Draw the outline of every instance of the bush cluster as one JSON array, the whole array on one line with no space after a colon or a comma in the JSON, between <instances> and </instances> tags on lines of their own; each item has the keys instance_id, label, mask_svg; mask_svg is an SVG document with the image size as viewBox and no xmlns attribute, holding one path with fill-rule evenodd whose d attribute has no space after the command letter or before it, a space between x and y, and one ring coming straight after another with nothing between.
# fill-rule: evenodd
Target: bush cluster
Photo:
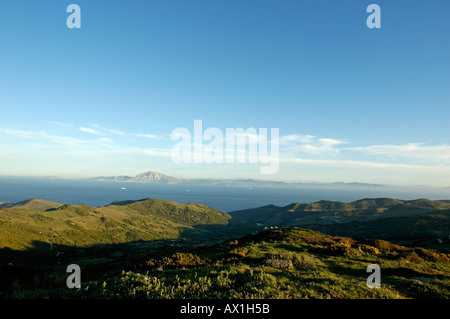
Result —
<instances>
[{"instance_id":1,"label":"bush cluster","mask_svg":"<svg viewBox=\"0 0 450 319\"><path fill-rule=\"evenodd\" d=\"M176 268L193 267L206 265L209 261L205 259L202 259L198 256L191 253L184 253L178 252L169 257L164 257L161 259L150 259L147 263L148 266L160 269L171 268Z\"/></svg>"},{"instance_id":2,"label":"bush cluster","mask_svg":"<svg viewBox=\"0 0 450 319\"><path fill-rule=\"evenodd\" d=\"M245 257L248 252L248 249L245 247L239 247L230 251L229 255L232 257Z\"/></svg>"}]
</instances>

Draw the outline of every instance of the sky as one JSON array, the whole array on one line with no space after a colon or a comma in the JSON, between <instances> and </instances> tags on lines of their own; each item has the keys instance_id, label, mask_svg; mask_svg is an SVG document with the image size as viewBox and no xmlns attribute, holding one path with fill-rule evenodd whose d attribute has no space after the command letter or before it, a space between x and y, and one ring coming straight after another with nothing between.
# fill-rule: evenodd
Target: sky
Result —
<instances>
[{"instance_id":1,"label":"sky","mask_svg":"<svg viewBox=\"0 0 450 319\"><path fill-rule=\"evenodd\" d=\"M1 0L0 5L0 175L80 177L130 175L152 170L178 177L195 178L250 178L291 182L352 182L406 185L450 186L450 36L450 1L310 0L160 0L156 1L94 0L48 1ZM279 129L279 167L274 174L261 174L262 163L175 163L171 155L179 140L172 139L174 130L181 127L193 134L195 120L202 120L203 131L212 127L225 134L227 128ZM370 14L365 10L373 2L381 8L381 28L368 28L366 21ZM73 13L66 10L71 3L81 8L81 28L67 28L67 18Z\"/></svg>"}]
</instances>

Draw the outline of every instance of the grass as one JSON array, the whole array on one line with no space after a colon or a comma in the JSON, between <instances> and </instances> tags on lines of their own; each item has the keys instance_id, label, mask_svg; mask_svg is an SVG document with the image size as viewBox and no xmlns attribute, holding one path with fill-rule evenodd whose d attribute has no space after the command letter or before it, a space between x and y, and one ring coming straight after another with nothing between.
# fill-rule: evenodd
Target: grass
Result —
<instances>
[{"instance_id":1,"label":"grass","mask_svg":"<svg viewBox=\"0 0 450 319\"><path fill-rule=\"evenodd\" d=\"M135 260L126 267L105 271L103 277L83 282L83 287L90 289L71 290L63 287L62 282L58 289L39 289L21 290L22 296L30 298L56 297L71 298L121 298L180 299L184 298L203 299L231 298L248 299L320 299L324 298L341 299L398 299L425 298L446 299L450 298L450 257L448 253L393 245L387 242L376 242L358 241L344 237L332 236L310 230L295 228L284 228L251 235L195 250L155 255L148 259ZM381 289L372 289L367 287L366 280L369 275L366 271L368 264L378 264L381 269ZM286 267L281 263L267 263L268 260L288 261ZM331 248L336 246L349 248L338 250ZM49 278L58 278L55 273Z\"/></svg>"},{"instance_id":2,"label":"grass","mask_svg":"<svg viewBox=\"0 0 450 319\"><path fill-rule=\"evenodd\" d=\"M45 210L31 209L26 208L22 205L14 205L0 210L0 248L9 248L19 250L32 248L32 243L37 241L55 245L67 245L77 247L86 247L97 244L105 244L124 243L139 240L173 239L178 238L182 229L204 224L226 224L230 217L226 214L201 204L192 204L184 205L169 201L153 199L142 200L123 203L116 203L103 207L92 207L85 205L63 205Z\"/></svg>"},{"instance_id":3,"label":"grass","mask_svg":"<svg viewBox=\"0 0 450 319\"><path fill-rule=\"evenodd\" d=\"M257 224L269 227L273 226L284 227L300 227L314 229L330 234L353 237L358 239L375 238L390 240L412 245L421 245L427 247L435 244L440 240L446 245L450 244L449 238L450 232L450 203L443 201L434 201L423 199L405 201L387 198L380 198L376 199L364 199L349 203L329 201L321 201L309 204L296 203L281 207L272 205L229 213L232 217L230 224L236 228L240 226L254 229L258 229Z\"/></svg>"},{"instance_id":4,"label":"grass","mask_svg":"<svg viewBox=\"0 0 450 319\"><path fill-rule=\"evenodd\" d=\"M3 208L21 207L21 208L33 210L38 210L45 211L45 210L59 207L61 204L54 202L41 199L33 198L17 203L6 203L0 202L0 209Z\"/></svg>"},{"instance_id":5,"label":"grass","mask_svg":"<svg viewBox=\"0 0 450 319\"><path fill-rule=\"evenodd\" d=\"M0 298L208 298L258 298L307 299L311 298L366 299L450 298L450 255L448 250L419 248L410 239L440 236L450 229L448 203L428 200L404 201L385 199L369 199L348 203L322 201L314 204L293 204L282 208L272 205L246 212L236 212L229 215L201 204L180 204L170 201L150 199L136 201L118 201L102 207L92 207L85 205L61 205L43 210L24 208L31 202L0 208ZM82 290L66 289L66 266L73 262L82 266ZM381 289L371 289L366 286L368 264L378 264L381 268ZM290 226L273 229L256 226L252 216L259 216L261 221L283 222ZM404 240L409 246L383 240L394 233L395 239ZM309 228L291 227L296 223L304 224ZM327 229L328 234L307 228ZM331 218L338 218L343 223L332 222ZM341 215L336 215L336 209L344 210ZM445 244L435 246L443 248Z\"/></svg>"}]
</instances>

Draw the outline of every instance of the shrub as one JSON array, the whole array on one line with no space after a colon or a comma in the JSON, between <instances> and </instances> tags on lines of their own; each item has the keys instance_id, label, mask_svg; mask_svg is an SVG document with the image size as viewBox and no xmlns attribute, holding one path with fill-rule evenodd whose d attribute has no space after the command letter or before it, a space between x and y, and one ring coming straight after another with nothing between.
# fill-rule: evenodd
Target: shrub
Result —
<instances>
[{"instance_id":1,"label":"shrub","mask_svg":"<svg viewBox=\"0 0 450 319\"><path fill-rule=\"evenodd\" d=\"M199 266L207 264L207 260L203 260L198 256L191 253L182 253L178 252L169 257L164 257L159 260L152 259L147 261L147 265L151 267L156 267L161 270L165 268L190 267Z\"/></svg>"},{"instance_id":2,"label":"shrub","mask_svg":"<svg viewBox=\"0 0 450 319\"><path fill-rule=\"evenodd\" d=\"M416 248L415 251L419 257L426 260L435 262L439 261L443 261L446 262L450 261L449 255L444 253L439 253L431 250L427 250L422 248Z\"/></svg>"},{"instance_id":3,"label":"shrub","mask_svg":"<svg viewBox=\"0 0 450 319\"><path fill-rule=\"evenodd\" d=\"M377 248L369 245L361 244L362 245L358 245L358 249L360 252L364 252L378 255L379 253L380 255L380 250Z\"/></svg>"},{"instance_id":4,"label":"shrub","mask_svg":"<svg viewBox=\"0 0 450 319\"><path fill-rule=\"evenodd\" d=\"M277 282L276 278L272 275L264 272L259 272L261 273L257 273L253 278L253 281L252 281L255 287L275 287L277 286Z\"/></svg>"},{"instance_id":5,"label":"shrub","mask_svg":"<svg viewBox=\"0 0 450 319\"><path fill-rule=\"evenodd\" d=\"M386 251L388 252L397 250L401 250L402 247L400 246L395 245L387 241L378 239L376 240L364 240L358 241L358 244L361 244L374 247L380 250L381 251Z\"/></svg>"},{"instance_id":6,"label":"shrub","mask_svg":"<svg viewBox=\"0 0 450 319\"><path fill-rule=\"evenodd\" d=\"M352 253L352 251L351 244L348 242L339 242L341 243L336 243L331 245L327 248L327 252L332 255L347 255L351 253Z\"/></svg>"},{"instance_id":7,"label":"shrub","mask_svg":"<svg viewBox=\"0 0 450 319\"><path fill-rule=\"evenodd\" d=\"M219 275L218 275L216 279L216 283L219 288L230 288L233 284L233 279L232 281L229 277L229 272L227 271L221 271Z\"/></svg>"},{"instance_id":8,"label":"shrub","mask_svg":"<svg viewBox=\"0 0 450 319\"><path fill-rule=\"evenodd\" d=\"M230 246L234 246L238 245L238 240L232 240L228 242L229 247Z\"/></svg>"},{"instance_id":9,"label":"shrub","mask_svg":"<svg viewBox=\"0 0 450 319\"><path fill-rule=\"evenodd\" d=\"M304 237L304 241L309 244L330 244L334 242L330 237L324 237L315 235L312 235Z\"/></svg>"},{"instance_id":10,"label":"shrub","mask_svg":"<svg viewBox=\"0 0 450 319\"><path fill-rule=\"evenodd\" d=\"M336 243L340 243L351 246L355 244L357 242L354 239L346 237L342 237L336 236L337 237L332 237L332 240Z\"/></svg>"},{"instance_id":11,"label":"shrub","mask_svg":"<svg viewBox=\"0 0 450 319\"><path fill-rule=\"evenodd\" d=\"M390 242L383 240L375 240L374 243L375 244L371 246L373 246L376 248L377 248L382 251L387 251L389 252L394 249L394 247Z\"/></svg>"},{"instance_id":12,"label":"shrub","mask_svg":"<svg viewBox=\"0 0 450 319\"><path fill-rule=\"evenodd\" d=\"M248 252L248 249L244 247L238 247L240 248L236 248L229 252L231 253L228 253L232 256L234 256L245 257Z\"/></svg>"},{"instance_id":13,"label":"shrub","mask_svg":"<svg viewBox=\"0 0 450 319\"><path fill-rule=\"evenodd\" d=\"M414 252L408 253L402 258L402 259L408 262L411 262L419 264L419 263L423 263L424 261L417 253L413 251Z\"/></svg>"}]
</instances>

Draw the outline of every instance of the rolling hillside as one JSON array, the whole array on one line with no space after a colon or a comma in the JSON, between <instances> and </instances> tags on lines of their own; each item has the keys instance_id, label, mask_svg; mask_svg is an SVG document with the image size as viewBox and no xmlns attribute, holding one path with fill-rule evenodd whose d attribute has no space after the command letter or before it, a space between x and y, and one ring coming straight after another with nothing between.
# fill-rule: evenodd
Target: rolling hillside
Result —
<instances>
[{"instance_id":1,"label":"rolling hillside","mask_svg":"<svg viewBox=\"0 0 450 319\"><path fill-rule=\"evenodd\" d=\"M32 199L17 203L5 203L0 206L0 248L22 249L34 247L38 242L44 250L53 245L64 245L72 247L84 247L101 244L119 244L141 240L145 241L175 239L194 244L211 244L236 236L241 236L262 230L266 227L300 227L318 230L329 234L352 237L356 239L382 239L413 244L419 241L434 241L443 240L447 243L450 233L450 203L443 201L434 201L423 199L404 201L390 198L364 199L349 203L330 201L321 201L309 204L295 203L282 207L270 205L253 209L224 213L202 204L180 204L172 201L147 198L134 201L116 201L101 207L92 207L85 205L64 205L39 199Z\"/></svg>"},{"instance_id":2,"label":"rolling hillside","mask_svg":"<svg viewBox=\"0 0 450 319\"><path fill-rule=\"evenodd\" d=\"M419 298L450 299L450 255L446 252L440 252L418 248L407 248L384 241L357 241L350 238L331 236L315 231L298 228L285 228L261 232L234 239L209 247L188 251L168 252L134 261L130 264L119 265L114 263L84 267L86 275L80 290L65 289L65 276L41 274L42 278L50 278L46 290L30 281L22 296L28 298L41 298L150 299L320 299L398 299ZM381 289L372 289L366 286L367 266L375 263L381 267Z\"/></svg>"},{"instance_id":3,"label":"rolling hillside","mask_svg":"<svg viewBox=\"0 0 450 319\"><path fill-rule=\"evenodd\" d=\"M61 205L39 200L34 200L13 204L8 204L6 208L0 209L0 248L22 249L31 247L34 242L47 243L46 248L54 244L78 247L100 244L122 243L139 240L173 239L178 237L182 229L204 224L226 224L231 216L227 214L201 204L189 204L185 205L166 200L150 199L144 199L136 201L115 202L103 207L92 207L85 205ZM43 210L47 206L51 207Z\"/></svg>"},{"instance_id":4,"label":"rolling hillside","mask_svg":"<svg viewBox=\"0 0 450 319\"><path fill-rule=\"evenodd\" d=\"M62 204L54 202L41 199L33 198L16 203L0 203L0 209L5 208L11 208L15 207L18 208L22 208L31 210L35 210L44 211L48 209L56 208L62 205Z\"/></svg>"},{"instance_id":5,"label":"rolling hillside","mask_svg":"<svg viewBox=\"0 0 450 319\"><path fill-rule=\"evenodd\" d=\"M180 204L172 201L148 198L134 201L116 201L101 207L61 204L34 199L14 204L4 204L0 211L0 287L7 297L46 298L293 298L450 298L449 271L450 257L444 243L432 250L416 247L414 241L445 236L450 228L450 203L443 201L418 200L406 201L386 198L361 200L350 203L324 201L308 204L296 203L281 207L273 205L227 214L201 204ZM83 268L83 285L90 289L70 290L65 288L66 266L74 262ZM382 289L370 289L365 285L367 264L379 264L383 273ZM392 238L395 244L381 239ZM398 245L403 240L409 247Z\"/></svg>"},{"instance_id":6,"label":"rolling hillside","mask_svg":"<svg viewBox=\"0 0 450 319\"><path fill-rule=\"evenodd\" d=\"M259 229L263 227L273 227L296 226L319 230L330 234L361 238L376 238L392 240L431 240L446 239L450 234L450 217L449 213L450 205L447 201L433 201L425 199L410 200L406 201L388 198L378 198L376 199L364 199L348 203L329 201L321 201L309 204L295 203L282 207L272 205L251 209L231 212L232 219L230 224L236 227L249 227L253 229Z\"/></svg>"},{"instance_id":7,"label":"rolling hillside","mask_svg":"<svg viewBox=\"0 0 450 319\"><path fill-rule=\"evenodd\" d=\"M411 242L412 244L427 241L431 244L441 242L448 243L450 238L450 210L438 210L418 215L394 217L379 218L375 220L359 222L355 221L344 223L312 226L311 228L316 229L329 234L351 236L356 239L379 238L387 240L396 241Z\"/></svg>"}]
</instances>

